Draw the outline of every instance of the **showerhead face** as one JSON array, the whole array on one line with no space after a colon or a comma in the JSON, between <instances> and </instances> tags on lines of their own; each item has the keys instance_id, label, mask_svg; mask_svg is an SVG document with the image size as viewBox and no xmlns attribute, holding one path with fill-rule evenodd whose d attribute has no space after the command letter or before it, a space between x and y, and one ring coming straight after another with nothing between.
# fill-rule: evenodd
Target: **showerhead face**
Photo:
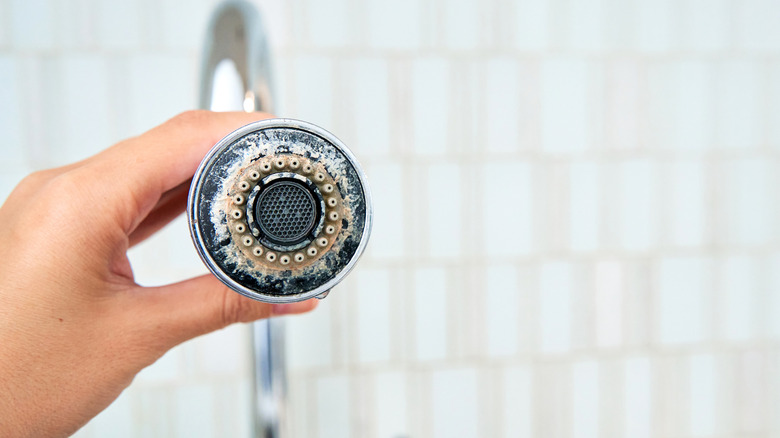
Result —
<instances>
[{"instance_id":1,"label":"showerhead face","mask_svg":"<svg viewBox=\"0 0 780 438\"><path fill-rule=\"evenodd\" d=\"M366 246L371 231L372 205L365 175L349 149L329 132L309 123L288 119L271 119L253 123L236 130L216 144L205 158L194 175L188 201L188 213L191 235L201 257L212 273L233 290L256 300L277 303L300 301L313 297L322 297L352 269Z\"/></svg>"}]
</instances>

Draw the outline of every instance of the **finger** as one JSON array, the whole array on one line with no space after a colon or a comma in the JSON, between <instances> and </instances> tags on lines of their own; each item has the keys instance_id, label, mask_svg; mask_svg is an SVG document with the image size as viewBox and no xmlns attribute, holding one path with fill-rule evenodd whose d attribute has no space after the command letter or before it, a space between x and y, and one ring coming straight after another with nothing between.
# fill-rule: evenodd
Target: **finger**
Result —
<instances>
[{"instance_id":1,"label":"finger","mask_svg":"<svg viewBox=\"0 0 780 438\"><path fill-rule=\"evenodd\" d=\"M175 188L168 191L163 194L158 202L137 227L133 230L129 236L129 243L131 247L141 242L169 223L183 212L185 208L190 184L189 179Z\"/></svg>"},{"instance_id":2,"label":"finger","mask_svg":"<svg viewBox=\"0 0 780 438\"><path fill-rule=\"evenodd\" d=\"M270 117L263 113L220 113L205 111L190 111L176 117L138 137L128 140L106 150L85 165L86 169L107 195L106 199L116 201L112 206L121 217L122 225L128 234L133 230L157 203L163 193L176 187L192 177L196 168L209 149L222 138L243 125ZM116 196L116 193L126 193L129 197Z\"/></svg>"},{"instance_id":3,"label":"finger","mask_svg":"<svg viewBox=\"0 0 780 438\"><path fill-rule=\"evenodd\" d=\"M41 170L32 173L26 176L14 189L7 198L4 205L25 205L31 197L38 193L50 182L58 176L69 171L83 166L89 159L85 159L75 163L59 167ZM10 207L11 210L16 207Z\"/></svg>"},{"instance_id":4,"label":"finger","mask_svg":"<svg viewBox=\"0 0 780 438\"><path fill-rule=\"evenodd\" d=\"M217 330L238 322L248 322L275 316L304 313L316 308L318 299L314 298L306 301L286 304L272 304L256 301L236 293L228 288L212 275L206 275L162 287L143 288L139 291L137 304L142 307L147 320L146 326L155 331L154 337L162 340L162 348L166 349L197 336Z\"/></svg>"}]
</instances>

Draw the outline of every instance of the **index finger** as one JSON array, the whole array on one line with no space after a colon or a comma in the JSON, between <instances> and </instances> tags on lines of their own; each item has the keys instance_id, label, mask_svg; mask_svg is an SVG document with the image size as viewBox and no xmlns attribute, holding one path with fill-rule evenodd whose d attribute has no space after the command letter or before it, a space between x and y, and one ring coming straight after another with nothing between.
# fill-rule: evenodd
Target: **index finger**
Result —
<instances>
[{"instance_id":1,"label":"index finger","mask_svg":"<svg viewBox=\"0 0 780 438\"><path fill-rule=\"evenodd\" d=\"M249 123L273 117L265 113L215 112L197 110L183 113L141 135L118 144L97 155L88 166L95 179L111 193L111 197L120 201L122 205L116 205L124 215L126 232L132 230L157 202L163 193L180 185L191 178L200 162L212 146L229 133ZM131 198L122 200L116 193L125 193Z\"/></svg>"}]
</instances>

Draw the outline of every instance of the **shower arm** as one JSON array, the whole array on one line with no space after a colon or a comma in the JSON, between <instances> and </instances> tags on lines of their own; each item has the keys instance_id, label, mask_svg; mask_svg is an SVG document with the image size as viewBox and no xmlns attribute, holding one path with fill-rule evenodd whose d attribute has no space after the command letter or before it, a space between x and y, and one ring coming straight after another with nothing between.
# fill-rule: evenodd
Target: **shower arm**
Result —
<instances>
[{"instance_id":1,"label":"shower arm","mask_svg":"<svg viewBox=\"0 0 780 438\"><path fill-rule=\"evenodd\" d=\"M248 112L260 111L271 112L273 108L270 54L266 34L259 11L251 4L241 0L228 0L220 4L213 13L208 27L204 45L201 74L200 101L200 109L214 109L213 94L215 80L219 80L217 69L220 63L226 60L231 61L240 78L244 93L238 109Z\"/></svg>"},{"instance_id":2,"label":"shower arm","mask_svg":"<svg viewBox=\"0 0 780 438\"><path fill-rule=\"evenodd\" d=\"M229 0L221 3L212 14L205 37L201 71L200 96L200 108L212 110L235 110L273 112L273 99L270 56L266 34L259 11L251 4L242 0ZM284 358L284 325L281 319L270 319L252 323L251 337L253 385L252 398L252 436L256 438L281 438L283 434L286 394L286 376ZM228 100L218 93L231 88L242 93L227 93ZM223 65L228 65L233 74L224 73Z\"/></svg>"}]
</instances>

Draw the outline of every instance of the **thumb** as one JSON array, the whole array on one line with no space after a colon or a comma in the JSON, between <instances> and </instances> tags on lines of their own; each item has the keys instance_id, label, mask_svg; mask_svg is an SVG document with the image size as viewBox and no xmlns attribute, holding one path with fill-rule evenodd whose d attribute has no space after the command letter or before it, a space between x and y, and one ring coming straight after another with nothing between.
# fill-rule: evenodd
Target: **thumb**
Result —
<instances>
[{"instance_id":1,"label":"thumb","mask_svg":"<svg viewBox=\"0 0 780 438\"><path fill-rule=\"evenodd\" d=\"M314 298L300 302L280 304L271 304L253 300L231 290L212 275L205 275L176 283L159 287L142 288L140 299L144 314L150 328L155 331L156 338L163 340L166 350L189 339L220 329L237 322L248 322L280 315L304 313L315 308L318 300Z\"/></svg>"}]
</instances>

